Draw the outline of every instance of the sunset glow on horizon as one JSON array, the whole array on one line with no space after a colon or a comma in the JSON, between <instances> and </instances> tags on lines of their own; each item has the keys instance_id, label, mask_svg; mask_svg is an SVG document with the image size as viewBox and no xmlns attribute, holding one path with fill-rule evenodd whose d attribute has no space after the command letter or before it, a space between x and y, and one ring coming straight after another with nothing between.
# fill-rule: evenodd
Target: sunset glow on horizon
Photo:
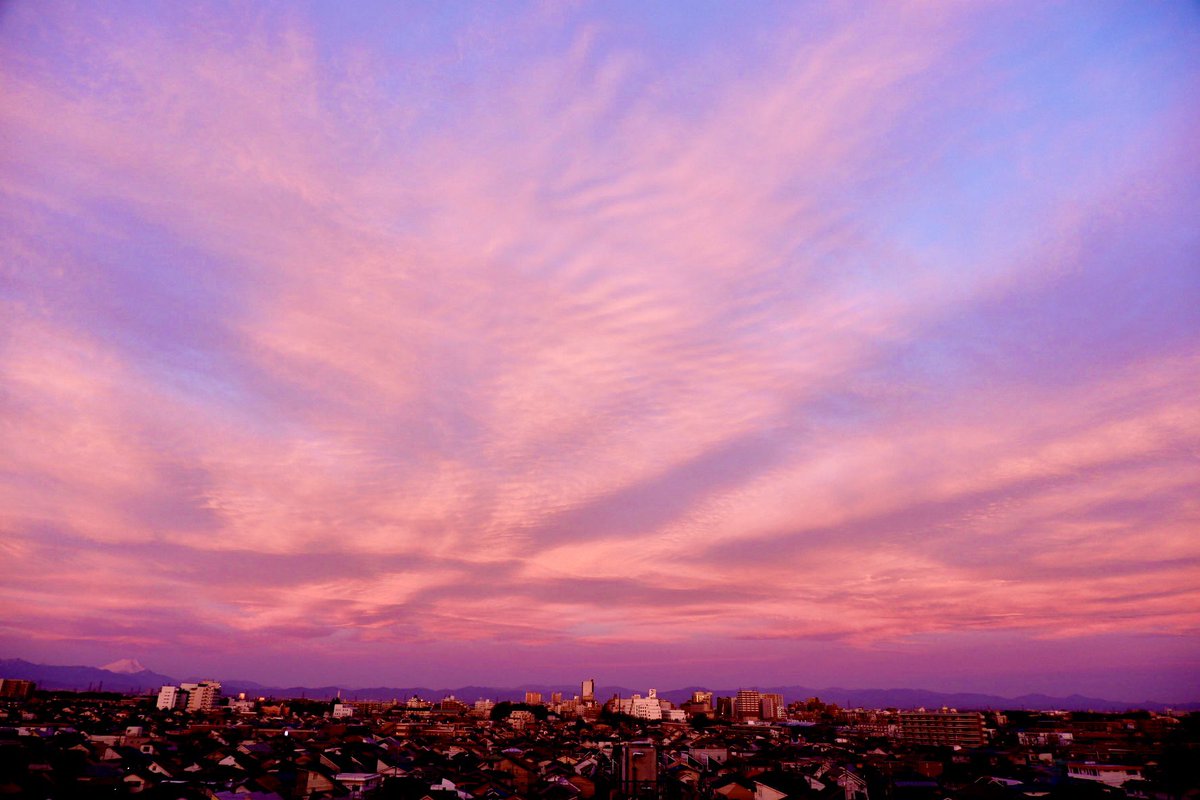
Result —
<instances>
[{"instance_id":1,"label":"sunset glow on horizon","mask_svg":"<svg viewBox=\"0 0 1200 800\"><path fill-rule=\"evenodd\" d=\"M11 2L0 17L0 656L93 666L132 656L158 672L287 683L443 686L581 680L640 686L795 684L1094 694L1123 699L1200 700L1200 10L1188 3L566 4L203 4Z\"/></svg>"}]
</instances>

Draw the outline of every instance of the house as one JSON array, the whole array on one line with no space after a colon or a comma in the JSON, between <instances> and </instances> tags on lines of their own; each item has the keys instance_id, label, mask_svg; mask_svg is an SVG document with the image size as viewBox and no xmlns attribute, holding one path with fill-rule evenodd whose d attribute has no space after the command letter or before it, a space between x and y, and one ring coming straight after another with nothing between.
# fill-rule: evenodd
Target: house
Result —
<instances>
[{"instance_id":1,"label":"house","mask_svg":"<svg viewBox=\"0 0 1200 800\"><path fill-rule=\"evenodd\" d=\"M345 772L334 775L334 781L349 792L349 798L360 798L375 791L381 786L383 778L379 773L355 772Z\"/></svg>"}]
</instances>

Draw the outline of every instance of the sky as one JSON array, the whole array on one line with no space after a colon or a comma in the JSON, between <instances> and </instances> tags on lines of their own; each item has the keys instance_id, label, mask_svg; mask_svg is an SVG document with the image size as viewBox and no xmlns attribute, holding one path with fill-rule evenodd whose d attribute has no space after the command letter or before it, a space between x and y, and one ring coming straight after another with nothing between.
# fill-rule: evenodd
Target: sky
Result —
<instances>
[{"instance_id":1,"label":"sky","mask_svg":"<svg viewBox=\"0 0 1200 800\"><path fill-rule=\"evenodd\" d=\"M1195 3L869 3L85 3L9 0L0 16L0 656L94 666L129 657L168 675L353 686L600 682L647 687L794 685L1092 694L1120 700L1200 701L1200 25Z\"/></svg>"}]
</instances>

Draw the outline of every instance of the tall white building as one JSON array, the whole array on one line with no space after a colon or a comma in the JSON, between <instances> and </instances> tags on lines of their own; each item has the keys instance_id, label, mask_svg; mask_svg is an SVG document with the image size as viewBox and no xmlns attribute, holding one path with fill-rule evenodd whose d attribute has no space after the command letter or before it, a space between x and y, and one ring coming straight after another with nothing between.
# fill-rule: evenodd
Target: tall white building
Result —
<instances>
[{"instance_id":1,"label":"tall white building","mask_svg":"<svg viewBox=\"0 0 1200 800\"><path fill-rule=\"evenodd\" d=\"M191 711L208 710L214 708L221 689L221 684L215 681L207 680L196 683L182 683L179 688L187 693L186 710Z\"/></svg>"},{"instance_id":2,"label":"tall white building","mask_svg":"<svg viewBox=\"0 0 1200 800\"><path fill-rule=\"evenodd\" d=\"M166 685L161 687L156 703L156 707L161 710L166 709L174 709L179 705L180 697L180 688L175 686Z\"/></svg>"}]
</instances>

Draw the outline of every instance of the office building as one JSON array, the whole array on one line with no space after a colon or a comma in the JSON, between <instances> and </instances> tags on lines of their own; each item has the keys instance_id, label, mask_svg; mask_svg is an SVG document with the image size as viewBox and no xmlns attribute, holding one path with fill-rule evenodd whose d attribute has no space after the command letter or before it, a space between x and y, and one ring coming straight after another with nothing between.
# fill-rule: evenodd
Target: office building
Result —
<instances>
[{"instance_id":1,"label":"office building","mask_svg":"<svg viewBox=\"0 0 1200 800\"><path fill-rule=\"evenodd\" d=\"M783 697L780 693L769 693L763 692L760 698L760 706L761 718L764 720L771 720L782 719L785 715L785 707Z\"/></svg>"},{"instance_id":2,"label":"office building","mask_svg":"<svg viewBox=\"0 0 1200 800\"><path fill-rule=\"evenodd\" d=\"M739 689L734 702L734 718L739 721L758 719L761 717L761 694L756 690Z\"/></svg>"}]
</instances>

